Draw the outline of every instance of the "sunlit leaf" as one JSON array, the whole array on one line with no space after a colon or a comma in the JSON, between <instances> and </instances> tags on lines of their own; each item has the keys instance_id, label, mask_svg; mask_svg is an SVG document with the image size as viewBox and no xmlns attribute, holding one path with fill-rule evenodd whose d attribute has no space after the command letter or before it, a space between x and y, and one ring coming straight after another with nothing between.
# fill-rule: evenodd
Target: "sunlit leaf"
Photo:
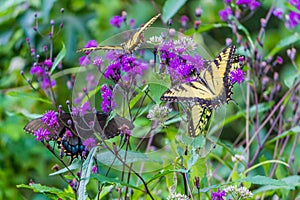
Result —
<instances>
[{"instance_id":1,"label":"sunlit leaf","mask_svg":"<svg viewBox=\"0 0 300 200\"><path fill-rule=\"evenodd\" d=\"M178 10L185 4L187 0L169 0L165 1L165 3L163 7L163 13L162 17L164 22L166 22L175 15Z\"/></svg>"}]
</instances>

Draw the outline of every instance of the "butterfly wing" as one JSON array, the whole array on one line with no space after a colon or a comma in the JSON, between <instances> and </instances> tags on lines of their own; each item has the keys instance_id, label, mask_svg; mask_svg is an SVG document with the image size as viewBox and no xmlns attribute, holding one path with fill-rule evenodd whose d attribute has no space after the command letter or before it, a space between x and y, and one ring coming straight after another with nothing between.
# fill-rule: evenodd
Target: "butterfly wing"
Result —
<instances>
[{"instance_id":1,"label":"butterfly wing","mask_svg":"<svg viewBox=\"0 0 300 200\"><path fill-rule=\"evenodd\" d=\"M226 102L230 101L231 90L231 86L230 82L229 73L231 69L231 65L230 61L234 55L235 51L235 46L229 46L224 49L210 64L207 69L202 71L198 76L198 80L181 84L170 89L163 94L161 98L162 101L168 101L179 102L177 101L186 102L194 102L204 107L211 108L215 108Z\"/></svg>"},{"instance_id":2,"label":"butterfly wing","mask_svg":"<svg viewBox=\"0 0 300 200\"><path fill-rule=\"evenodd\" d=\"M208 108L203 108L202 106L198 105L194 105L190 107L189 107L187 111L188 127L188 132L189 136L194 137L196 137L200 135L206 135L206 130L205 130L211 116L212 112L212 110Z\"/></svg>"},{"instance_id":3,"label":"butterfly wing","mask_svg":"<svg viewBox=\"0 0 300 200\"><path fill-rule=\"evenodd\" d=\"M82 48L77 50L76 52L88 52L100 50L123 50L123 47L121 46L98 46L96 47Z\"/></svg>"},{"instance_id":4,"label":"butterfly wing","mask_svg":"<svg viewBox=\"0 0 300 200\"><path fill-rule=\"evenodd\" d=\"M152 18L146 23L135 33L133 35L128 41L123 44L124 51L128 53L133 53L131 52L135 50L141 45L142 41L142 37L141 37L144 31L148 29L157 19L161 14L158 14Z\"/></svg>"},{"instance_id":5,"label":"butterfly wing","mask_svg":"<svg viewBox=\"0 0 300 200\"><path fill-rule=\"evenodd\" d=\"M122 126L126 126L127 129L131 130L135 127L134 126L128 119L121 117L117 115L110 119L108 114L104 113L97 112L96 114L90 113L87 114L82 117L73 117L73 119L75 126L76 131L80 138L85 139L92 138L96 138L96 137L95 133L104 139L109 139L119 135L121 130Z\"/></svg>"},{"instance_id":6,"label":"butterfly wing","mask_svg":"<svg viewBox=\"0 0 300 200\"><path fill-rule=\"evenodd\" d=\"M161 14L158 14L152 18L135 33L133 35L129 40L119 46L101 46L85 48L82 48L76 51L77 52L84 52L100 50L123 50L127 53L131 53L130 54L141 45L142 41L142 37L141 36L144 31L154 23Z\"/></svg>"}]
</instances>

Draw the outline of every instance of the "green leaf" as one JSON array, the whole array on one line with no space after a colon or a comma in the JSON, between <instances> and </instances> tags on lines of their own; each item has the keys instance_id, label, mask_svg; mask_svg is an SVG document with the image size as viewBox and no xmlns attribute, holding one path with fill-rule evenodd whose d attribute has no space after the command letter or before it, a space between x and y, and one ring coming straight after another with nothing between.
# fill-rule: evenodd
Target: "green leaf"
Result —
<instances>
[{"instance_id":1,"label":"green leaf","mask_svg":"<svg viewBox=\"0 0 300 200\"><path fill-rule=\"evenodd\" d=\"M78 199L87 199L87 194L86 187L89 181L89 179L91 172L92 167L94 160L94 156L97 150L97 146L93 148L92 148L89 153L87 158L84 162L82 166L81 175L81 179L79 184L78 193Z\"/></svg>"},{"instance_id":2,"label":"green leaf","mask_svg":"<svg viewBox=\"0 0 300 200\"><path fill-rule=\"evenodd\" d=\"M254 191L252 191L254 195L255 194L256 194L268 191L272 191L272 192L284 189L289 190L293 190L296 188L288 185L283 186L269 185L265 185Z\"/></svg>"},{"instance_id":3,"label":"green leaf","mask_svg":"<svg viewBox=\"0 0 300 200\"><path fill-rule=\"evenodd\" d=\"M272 178L264 176L256 175L258 176L249 177L238 180L241 182L249 182L253 184L262 185L267 185L280 186L285 187L283 186L288 186L287 183L281 180L272 179Z\"/></svg>"},{"instance_id":4,"label":"green leaf","mask_svg":"<svg viewBox=\"0 0 300 200\"><path fill-rule=\"evenodd\" d=\"M300 126L296 126L288 130L277 136L271 140L270 140L265 144L268 145L278 140L286 137L290 135L296 134L300 132Z\"/></svg>"},{"instance_id":5,"label":"green leaf","mask_svg":"<svg viewBox=\"0 0 300 200\"><path fill-rule=\"evenodd\" d=\"M6 93L8 95L12 97L17 97L21 99L23 98L27 98L32 99L38 101L42 101L40 102L46 103L52 105L54 104L50 101L46 99L40 98L34 95L31 94L33 93L27 93L16 91L10 91Z\"/></svg>"},{"instance_id":6,"label":"green leaf","mask_svg":"<svg viewBox=\"0 0 300 200\"><path fill-rule=\"evenodd\" d=\"M191 166L190 171L190 176L192 177L191 180L195 181L195 177L200 177L202 179L206 173L207 168L206 165L206 159L205 157L203 158L196 159L198 160Z\"/></svg>"},{"instance_id":7,"label":"green leaf","mask_svg":"<svg viewBox=\"0 0 300 200\"><path fill-rule=\"evenodd\" d=\"M130 108L132 109L135 104L145 95L145 91L148 89L148 85L147 85L140 91L139 92L134 98L130 100Z\"/></svg>"},{"instance_id":8,"label":"green leaf","mask_svg":"<svg viewBox=\"0 0 300 200\"><path fill-rule=\"evenodd\" d=\"M144 191L144 188L141 188L127 183L119 180L118 178L113 178L107 177L103 175L99 174L94 174L96 175L92 175L91 178L96 178L100 183L105 184L110 184L115 185L124 186L135 189L140 191Z\"/></svg>"},{"instance_id":9,"label":"green leaf","mask_svg":"<svg viewBox=\"0 0 300 200\"><path fill-rule=\"evenodd\" d=\"M150 85L149 83L149 88L152 95L156 103L159 102L160 102L160 98L163 93L167 90L167 87L163 85L159 84L151 83Z\"/></svg>"},{"instance_id":10,"label":"green leaf","mask_svg":"<svg viewBox=\"0 0 300 200\"><path fill-rule=\"evenodd\" d=\"M167 0L164 5L163 8L163 13L162 18L164 22L166 22L175 15L178 10L185 4L187 0Z\"/></svg>"},{"instance_id":11,"label":"green leaf","mask_svg":"<svg viewBox=\"0 0 300 200\"><path fill-rule=\"evenodd\" d=\"M115 160L115 155L111 152L107 150L103 150L103 152L97 153L97 155L96 156L98 161L106 165L110 165L113 163L114 166L122 166L123 164L120 160L116 159ZM126 152L122 150L123 151L118 152L119 156L122 158L124 158L126 153L126 163L132 163L142 161L149 161L149 159L147 155L143 153L131 151L126 151Z\"/></svg>"},{"instance_id":12,"label":"green leaf","mask_svg":"<svg viewBox=\"0 0 300 200\"><path fill-rule=\"evenodd\" d=\"M75 199L75 197L74 193L70 190L65 190L63 191L59 189L52 187L44 186L40 184L33 184L29 185L21 184L16 186L18 188L26 188L31 189L35 192L43 193L48 196L50 195L48 194L54 195L57 197L55 198L70 199Z\"/></svg>"},{"instance_id":13,"label":"green leaf","mask_svg":"<svg viewBox=\"0 0 300 200\"><path fill-rule=\"evenodd\" d=\"M53 65L51 69L51 74L52 74L54 70L55 70L58 65L62 60L65 56L66 54L66 50L65 45L63 42L62 45L63 46L61 50L55 59L53 63Z\"/></svg>"},{"instance_id":14,"label":"green leaf","mask_svg":"<svg viewBox=\"0 0 300 200\"><path fill-rule=\"evenodd\" d=\"M279 42L265 58L266 59L267 59L272 56L272 57L278 52L284 48L291 45L292 44L293 44L300 40L300 38L299 34L294 34L285 38L280 41Z\"/></svg>"},{"instance_id":15,"label":"green leaf","mask_svg":"<svg viewBox=\"0 0 300 200\"><path fill-rule=\"evenodd\" d=\"M49 23L49 14L53 6L56 1L57 0L45 0L41 1L42 3L42 11L44 15L43 18L45 23ZM59 12L58 10L55 12Z\"/></svg>"}]
</instances>

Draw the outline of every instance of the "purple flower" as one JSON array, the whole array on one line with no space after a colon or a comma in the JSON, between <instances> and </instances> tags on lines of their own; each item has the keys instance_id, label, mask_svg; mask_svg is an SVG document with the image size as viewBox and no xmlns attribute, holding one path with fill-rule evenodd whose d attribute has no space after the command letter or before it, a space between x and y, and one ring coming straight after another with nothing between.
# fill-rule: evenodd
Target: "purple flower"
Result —
<instances>
[{"instance_id":1,"label":"purple flower","mask_svg":"<svg viewBox=\"0 0 300 200\"><path fill-rule=\"evenodd\" d=\"M86 79L88 87L88 89L89 91L94 89L98 84L98 81L92 73L88 73Z\"/></svg>"},{"instance_id":2,"label":"purple flower","mask_svg":"<svg viewBox=\"0 0 300 200\"><path fill-rule=\"evenodd\" d=\"M49 140L48 135L52 134L51 133L47 128L43 129L44 128L40 128L34 132L34 136L36 136L36 137L35 139L39 141L44 140L42 139Z\"/></svg>"},{"instance_id":3,"label":"purple flower","mask_svg":"<svg viewBox=\"0 0 300 200\"><path fill-rule=\"evenodd\" d=\"M135 21L132 17L129 21L129 25L131 29L134 29L135 25Z\"/></svg>"},{"instance_id":4,"label":"purple flower","mask_svg":"<svg viewBox=\"0 0 300 200\"><path fill-rule=\"evenodd\" d=\"M113 16L110 20L110 24L115 27L120 28L122 23L124 22L124 20L122 16L120 16L116 15L118 16Z\"/></svg>"},{"instance_id":5,"label":"purple flower","mask_svg":"<svg viewBox=\"0 0 300 200\"><path fill-rule=\"evenodd\" d=\"M56 85L56 81L54 80L49 79L47 76L44 76L44 79L42 80L41 87L45 90L49 88L54 87Z\"/></svg>"},{"instance_id":6,"label":"purple flower","mask_svg":"<svg viewBox=\"0 0 300 200\"><path fill-rule=\"evenodd\" d=\"M53 63L52 63L51 59L47 59L45 60L44 61L44 65L48 67L48 69L51 69Z\"/></svg>"},{"instance_id":7,"label":"purple flower","mask_svg":"<svg viewBox=\"0 0 300 200\"><path fill-rule=\"evenodd\" d=\"M102 109L103 112L107 112L107 113L114 109L116 105L116 104L113 100L113 95L112 90L110 90L108 86L104 84L101 89L102 101L101 105Z\"/></svg>"},{"instance_id":8,"label":"purple flower","mask_svg":"<svg viewBox=\"0 0 300 200\"><path fill-rule=\"evenodd\" d=\"M79 63L81 66L85 66L90 64L91 63L87 56L83 56L79 58Z\"/></svg>"},{"instance_id":9,"label":"purple flower","mask_svg":"<svg viewBox=\"0 0 300 200\"><path fill-rule=\"evenodd\" d=\"M51 110L49 111L47 111L43 116L41 119L43 122L45 124L50 127L59 127L58 118L55 112L56 111Z\"/></svg>"},{"instance_id":10,"label":"purple flower","mask_svg":"<svg viewBox=\"0 0 300 200\"><path fill-rule=\"evenodd\" d=\"M34 74L38 77L40 77L44 75L45 74L45 70L40 66L39 65L36 65L32 66L30 70L30 74L34 75L32 74Z\"/></svg>"},{"instance_id":11,"label":"purple flower","mask_svg":"<svg viewBox=\"0 0 300 200\"><path fill-rule=\"evenodd\" d=\"M107 79L112 79L116 84L121 78L121 63L118 61L113 63L108 66L106 72L104 73L104 77Z\"/></svg>"},{"instance_id":12,"label":"purple flower","mask_svg":"<svg viewBox=\"0 0 300 200\"><path fill-rule=\"evenodd\" d=\"M244 72L239 68L235 70L230 73L230 75L231 83L234 84L236 82L239 84L244 81Z\"/></svg>"},{"instance_id":13,"label":"purple flower","mask_svg":"<svg viewBox=\"0 0 300 200\"><path fill-rule=\"evenodd\" d=\"M65 136L69 138L73 137L73 136L72 132L68 129L66 129Z\"/></svg>"},{"instance_id":14,"label":"purple flower","mask_svg":"<svg viewBox=\"0 0 300 200\"><path fill-rule=\"evenodd\" d=\"M186 27L187 23L189 20L189 19L186 15L182 15L180 19L181 25L184 27Z\"/></svg>"},{"instance_id":15,"label":"purple flower","mask_svg":"<svg viewBox=\"0 0 300 200\"><path fill-rule=\"evenodd\" d=\"M97 173L97 166L95 164L92 168L92 173L95 174Z\"/></svg>"},{"instance_id":16,"label":"purple flower","mask_svg":"<svg viewBox=\"0 0 300 200\"><path fill-rule=\"evenodd\" d=\"M85 44L84 48L97 47L98 45L97 41L95 40L90 40Z\"/></svg>"},{"instance_id":17,"label":"purple flower","mask_svg":"<svg viewBox=\"0 0 300 200\"><path fill-rule=\"evenodd\" d=\"M226 194L226 193L223 189L221 192L219 188L218 191L219 192L214 193L216 192L212 192L212 200L224 200L223 197L224 196L225 198Z\"/></svg>"},{"instance_id":18,"label":"purple flower","mask_svg":"<svg viewBox=\"0 0 300 200\"><path fill-rule=\"evenodd\" d=\"M258 1L254 0L237 0L236 3L236 5L244 5L249 7L249 9L253 11L257 9L256 8L260 6L260 3Z\"/></svg>"},{"instance_id":19,"label":"purple flower","mask_svg":"<svg viewBox=\"0 0 300 200\"><path fill-rule=\"evenodd\" d=\"M91 148L95 146L96 146L96 140L93 138L89 138L87 139L83 142L83 146L84 145L86 150L89 148Z\"/></svg>"},{"instance_id":20,"label":"purple flower","mask_svg":"<svg viewBox=\"0 0 300 200\"><path fill-rule=\"evenodd\" d=\"M300 3L300 1L298 0L288 0L289 3L293 6L297 7Z\"/></svg>"},{"instance_id":21,"label":"purple flower","mask_svg":"<svg viewBox=\"0 0 300 200\"><path fill-rule=\"evenodd\" d=\"M280 19L282 18L283 12L280 8L275 8L272 13L273 13L273 15Z\"/></svg>"},{"instance_id":22,"label":"purple flower","mask_svg":"<svg viewBox=\"0 0 300 200\"><path fill-rule=\"evenodd\" d=\"M96 57L93 62L93 65L97 66L95 67L100 67L102 65L103 61L102 57Z\"/></svg>"},{"instance_id":23,"label":"purple flower","mask_svg":"<svg viewBox=\"0 0 300 200\"><path fill-rule=\"evenodd\" d=\"M219 11L219 15L220 15L222 21L227 21L229 16L233 15L232 11L230 7L227 7L223 10Z\"/></svg>"},{"instance_id":24,"label":"purple flower","mask_svg":"<svg viewBox=\"0 0 300 200\"><path fill-rule=\"evenodd\" d=\"M90 105L89 101L88 101L84 103L81 108L81 114L84 115L86 114L86 111L91 109L90 106Z\"/></svg>"},{"instance_id":25,"label":"purple flower","mask_svg":"<svg viewBox=\"0 0 300 200\"><path fill-rule=\"evenodd\" d=\"M298 12L291 11L286 17L287 18L286 27L291 29L297 26L300 22L300 14L296 13Z\"/></svg>"},{"instance_id":26,"label":"purple flower","mask_svg":"<svg viewBox=\"0 0 300 200\"><path fill-rule=\"evenodd\" d=\"M276 61L278 64L282 64L283 62L283 58L279 56L277 56Z\"/></svg>"}]
</instances>

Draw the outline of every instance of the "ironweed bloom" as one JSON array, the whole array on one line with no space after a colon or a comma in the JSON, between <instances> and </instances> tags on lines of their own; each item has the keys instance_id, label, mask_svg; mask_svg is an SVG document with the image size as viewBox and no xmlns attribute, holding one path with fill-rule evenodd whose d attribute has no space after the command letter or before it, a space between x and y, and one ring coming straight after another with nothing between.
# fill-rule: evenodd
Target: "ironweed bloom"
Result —
<instances>
[{"instance_id":1,"label":"ironweed bloom","mask_svg":"<svg viewBox=\"0 0 300 200\"><path fill-rule=\"evenodd\" d=\"M218 190L215 194L215 192L212 192L212 200L224 200L224 198L222 198L226 196L226 193L223 189L221 192L219 187Z\"/></svg>"}]
</instances>

